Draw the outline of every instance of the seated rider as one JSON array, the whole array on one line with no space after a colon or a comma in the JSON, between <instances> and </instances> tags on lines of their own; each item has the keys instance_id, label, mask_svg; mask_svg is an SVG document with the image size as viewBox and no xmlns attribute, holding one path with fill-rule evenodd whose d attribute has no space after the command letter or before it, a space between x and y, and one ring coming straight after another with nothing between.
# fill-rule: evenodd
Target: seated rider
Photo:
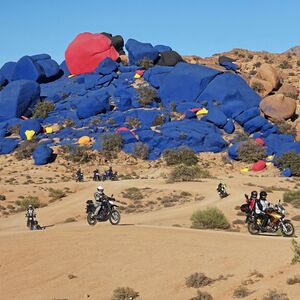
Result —
<instances>
[{"instance_id":1,"label":"seated rider","mask_svg":"<svg viewBox=\"0 0 300 300\"><path fill-rule=\"evenodd\" d=\"M248 195L244 195L246 196L246 201L249 206L249 210L252 212L254 211L255 203L256 203L258 194L257 191L252 191L249 199Z\"/></svg>"},{"instance_id":2,"label":"seated rider","mask_svg":"<svg viewBox=\"0 0 300 300\"><path fill-rule=\"evenodd\" d=\"M25 216L28 218L30 217L34 217L35 215L34 209L33 205L30 204L27 209Z\"/></svg>"},{"instance_id":3,"label":"seated rider","mask_svg":"<svg viewBox=\"0 0 300 300\"><path fill-rule=\"evenodd\" d=\"M218 186L217 190L219 191L224 190L225 190L226 186L224 183L219 183Z\"/></svg>"},{"instance_id":4,"label":"seated rider","mask_svg":"<svg viewBox=\"0 0 300 300\"><path fill-rule=\"evenodd\" d=\"M102 202L107 199L107 197L104 193L104 188L102 186L98 186L97 189L98 190L94 193L95 205L96 209L95 210L93 216L97 216L102 206Z\"/></svg>"},{"instance_id":5,"label":"seated rider","mask_svg":"<svg viewBox=\"0 0 300 300\"><path fill-rule=\"evenodd\" d=\"M262 231L266 231L266 227L268 222L268 216L266 213L267 210L270 205L271 207L271 203L268 202L266 198L267 198L267 194L265 191L261 191L259 197L259 198L255 203L255 208L256 220L258 219L256 218L261 218L263 220L262 225Z\"/></svg>"}]
</instances>

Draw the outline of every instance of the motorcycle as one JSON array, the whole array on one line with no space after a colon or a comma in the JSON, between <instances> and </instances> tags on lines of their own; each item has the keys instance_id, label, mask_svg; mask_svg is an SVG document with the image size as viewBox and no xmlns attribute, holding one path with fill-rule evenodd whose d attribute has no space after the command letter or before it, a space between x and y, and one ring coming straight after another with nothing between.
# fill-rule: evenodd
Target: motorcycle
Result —
<instances>
[{"instance_id":1,"label":"motorcycle","mask_svg":"<svg viewBox=\"0 0 300 300\"><path fill-rule=\"evenodd\" d=\"M98 171L94 171L93 180L94 181L100 181L101 180L100 175Z\"/></svg>"},{"instance_id":2,"label":"motorcycle","mask_svg":"<svg viewBox=\"0 0 300 300\"><path fill-rule=\"evenodd\" d=\"M294 227L290 220L285 219L285 210L283 206L279 202L277 205L272 205L267 209L266 213L268 217L268 223L265 229L262 225L263 221L260 217L255 215L255 213L247 214L246 223L248 223L248 232L253 235L259 234L260 232L275 233L280 229L282 235L286 237L290 237L294 235Z\"/></svg>"},{"instance_id":3,"label":"motorcycle","mask_svg":"<svg viewBox=\"0 0 300 300\"><path fill-rule=\"evenodd\" d=\"M109 180L113 181L117 181L118 179L118 174L117 172L111 173L109 171L105 171L103 175L102 176L102 181Z\"/></svg>"},{"instance_id":4,"label":"motorcycle","mask_svg":"<svg viewBox=\"0 0 300 300\"><path fill-rule=\"evenodd\" d=\"M229 194L226 190L225 187L219 187L217 188L217 192L222 200L224 198L228 196L229 196Z\"/></svg>"},{"instance_id":5,"label":"motorcycle","mask_svg":"<svg viewBox=\"0 0 300 300\"><path fill-rule=\"evenodd\" d=\"M111 197L107 197L107 199L103 201L102 200L102 205L98 215L95 216L93 215L96 208L93 201L91 200L86 201L86 206L87 220L88 224L92 226L96 225L97 222L106 222L108 219L112 225L116 225L119 224L121 218L120 213L117 208L118 207L115 203L115 200L112 195Z\"/></svg>"},{"instance_id":6,"label":"motorcycle","mask_svg":"<svg viewBox=\"0 0 300 300\"><path fill-rule=\"evenodd\" d=\"M83 182L84 179L83 174L84 173L77 173L76 176L76 182Z\"/></svg>"},{"instance_id":7,"label":"motorcycle","mask_svg":"<svg viewBox=\"0 0 300 300\"><path fill-rule=\"evenodd\" d=\"M27 217L27 227L31 230L39 230L44 229L39 225L37 220L35 220L36 214L31 215L27 215L26 213L25 217Z\"/></svg>"}]
</instances>

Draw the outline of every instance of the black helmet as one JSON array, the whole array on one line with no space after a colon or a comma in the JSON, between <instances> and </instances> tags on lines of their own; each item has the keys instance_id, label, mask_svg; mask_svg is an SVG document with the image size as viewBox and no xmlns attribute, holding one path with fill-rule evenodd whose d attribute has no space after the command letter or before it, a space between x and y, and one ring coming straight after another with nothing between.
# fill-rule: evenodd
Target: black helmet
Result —
<instances>
[{"instance_id":1,"label":"black helmet","mask_svg":"<svg viewBox=\"0 0 300 300\"><path fill-rule=\"evenodd\" d=\"M257 191L252 191L251 194L251 198L257 198L258 195Z\"/></svg>"},{"instance_id":2,"label":"black helmet","mask_svg":"<svg viewBox=\"0 0 300 300\"><path fill-rule=\"evenodd\" d=\"M260 194L260 199L262 200L266 200L267 194L267 192L263 191L261 191Z\"/></svg>"}]
</instances>

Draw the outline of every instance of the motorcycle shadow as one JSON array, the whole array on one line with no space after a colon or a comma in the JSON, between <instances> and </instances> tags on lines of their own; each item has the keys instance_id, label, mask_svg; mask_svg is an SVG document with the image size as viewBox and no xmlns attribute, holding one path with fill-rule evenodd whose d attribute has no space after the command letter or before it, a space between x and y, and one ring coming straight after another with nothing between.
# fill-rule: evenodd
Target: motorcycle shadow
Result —
<instances>
[{"instance_id":1,"label":"motorcycle shadow","mask_svg":"<svg viewBox=\"0 0 300 300\"><path fill-rule=\"evenodd\" d=\"M55 224L51 224L51 225L40 226L45 229L51 227L55 226Z\"/></svg>"},{"instance_id":2,"label":"motorcycle shadow","mask_svg":"<svg viewBox=\"0 0 300 300\"><path fill-rule=\"evenodd\" d=\"M130 224L132 223L125 224L127 223L121 223L123 224L118 224L118 226L134 226L137 224Z\"/></svg>"}]
</instances>

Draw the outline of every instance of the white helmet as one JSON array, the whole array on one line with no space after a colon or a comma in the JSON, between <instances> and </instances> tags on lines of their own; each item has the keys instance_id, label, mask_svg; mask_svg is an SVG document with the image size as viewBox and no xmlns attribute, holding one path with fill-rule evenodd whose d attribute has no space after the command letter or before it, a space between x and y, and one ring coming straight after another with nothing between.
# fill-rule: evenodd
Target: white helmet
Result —
<instances>
[{"instance_id":1,"label":"white helmet","mask_svg":"<svg viewBox=\"0 0 300 300\"><path fill-rule=\"evenodd\" d=\"M98 186L97 189L98 192L103 193L104 192L104 188L102 186Z\"/></svg>"}]
</instances>

